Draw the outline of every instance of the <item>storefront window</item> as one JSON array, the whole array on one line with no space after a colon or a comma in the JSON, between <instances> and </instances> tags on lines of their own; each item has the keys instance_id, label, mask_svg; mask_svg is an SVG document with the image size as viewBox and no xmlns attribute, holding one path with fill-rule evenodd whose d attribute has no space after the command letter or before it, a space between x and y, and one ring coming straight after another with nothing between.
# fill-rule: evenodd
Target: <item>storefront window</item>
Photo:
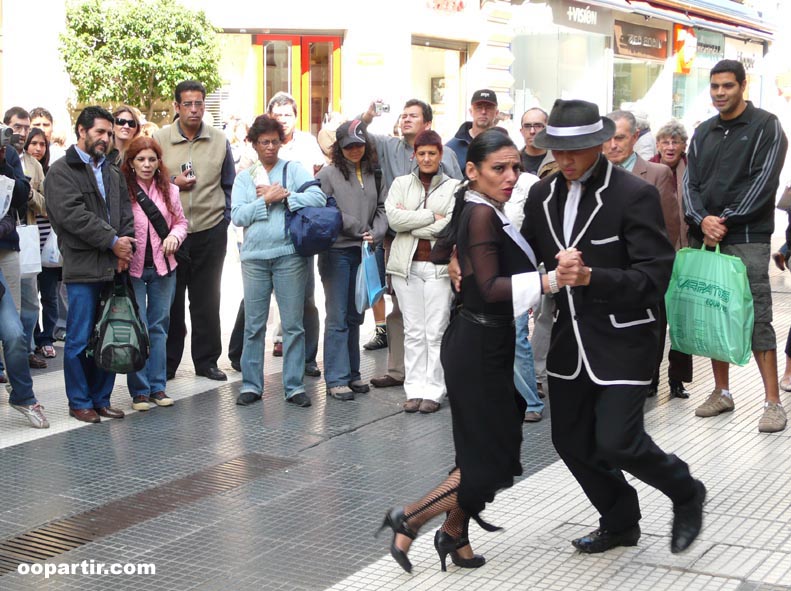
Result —
<instances>
[{"instance_id":1,"label":"storefront window","mask_svg":"<svg viewBox=\"0 0 791 591\"><path fill-rule=\"evenodd\" d=\"M522 34L515 36L512 42L512 51L516 59L512 67L514 82L515 118L519 117L526 109L537 105L549 111L556 99L582 98L597 103L603 110L608 102L608 81L604 74L606 70L607 37L602 35L563 31L557 26L554 31L547 33Z\"/></svg>"},{"instance_id":2,"label":"storefront window","mask_svg":"<svg viewBox=\"0 0 791 591\"><path fill-rule=\"evenodd\" d=\"M466 113L466 102L463 89L462 79L467 52L461 48L444 47L438 46L438 41L424 40L416 44L413 39L412 52L412 96L430 103L433 111L433 123L432 128L447 140L453 137L463 119L459 120L459 113ZM400 113L402 105L393 105L392 109Z\"/></svg>"}]
</instances>

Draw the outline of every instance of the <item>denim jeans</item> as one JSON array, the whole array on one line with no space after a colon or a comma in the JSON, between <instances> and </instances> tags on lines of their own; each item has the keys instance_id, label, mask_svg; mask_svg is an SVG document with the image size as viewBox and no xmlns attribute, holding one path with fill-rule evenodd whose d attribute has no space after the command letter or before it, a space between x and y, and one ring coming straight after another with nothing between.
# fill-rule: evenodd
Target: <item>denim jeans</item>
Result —
<instances>
[{"instance_id":1,"label":"denim jeans","mask_svg":"<svg viewBox=\"0 0 791 591\"><path fill-rule=\"evenodd\" d=\"M44 267L38 277L38 288L40 295L42 317L41 330L36 330L34 336L36 346L41 347L54 344L54 332L58 317L58 287L61 276L61 268L50 268Z\"/></svg>"},{"instance_id":2,"label":"denim jeans","mask_svg":"<svg viewBox=\"0 0 791 591\"><path fill-rule=\"evenodd\" d=\"M21 303L20 316L22 323L26 342L29 352L33 352L33 336L39 315L39 305L37 283L37 277L29 277L27 278L22 278L20 283L21 287Z\"/></svg>"},{"instance_id":3,"label":"denim jeans","mask_svg":"<svg viewBox=\"0 0 791 591\"><path fill-rule=\"evenodd\" d=\"M317 367L316 357L317 357L320 326L319 314L315 302L315 285L314 256L306 257L307 271L307 277L305 285L305 297L303 317L303 324L305 332L305 367ZM237 317L228 347L228 356L231 361L239 361L243 350L244 316L244 301L241 301ZM282 326L276 306L270 310L277 321L273 342L282 342Z\"/></svg>"},{"instance_id":4,"label":"denim jeans","mask_svg":"<svg viewBox=\"0 0 791 591\"><path fill-rule=\"evenodd\" d=\"M12 387L10 402L17 405L31 405L37 402L33 391L32 380L28 363L28 345L25 340L24 333L20 317L2 271L0 269L0 281L6 290L0 301L0 341L2 341L8 379Z\"/></svg>"},{"instance_id":5,"label":"denim jeans","mask_svg":"<svg viewBox=\"0 0 791 591\"><path fill-rule=\"evenodd\" d=\"M517 390L527 402L527 412L542 412L544 408L544 403L538 395L532 347L529 341L529 314L525 313L515 319L516 335L514 370L514 382Z\"/></svg>"},{"instance_id":6,"label":"denim jeans","mask_svg":"<svg viewBox=\"0 0 791 591\"><path fill-rule=\"evenodd\" d=\"M304 390L305 340L303 316L307 268L306 259L296 254L292 254L271 259L243 260L241 264L244 290L244 328L245 340L241 359L242 381L240 392L250 392L262 396L264 389L264 354L266 331L271 295L273 291L280 311L283 333L283 378L284 394L287 399Z\"/></svg>"},{"instance_id":7,"label":"denim jeans","mask_svg":"<svg viewBox=\"0 0 791 591\"><path fill-rule=\"evenodd\" d=\"M86 358L86 349L96 321L96 310L104 283L66 283L68 301L72 303L68 308L67 322L68 330L66 336L63 359L65 386L70 408L77 410L84 409L108 407L115 380L115 373L105 371L97 367L93 358Z\"/></svg>"},{"instance_id":8,"label":"denim jeans","mask_svg":"<svg viewBox=\"0 0 791 591\"><path fill-rule=\"evenodd\" d=\"M167 355L166 346L170 317L170 308L175 294L176 278L175 270L164 277L158 275L155 268L144 268L140 278L130 277L141 318L148 329L150 342L150 354L145 367L141 370L127 375L127 383L129 392L132 397L139 395L148 396L153 393L166 391L166 367Z\"/></svg>"},{"instance_id":9,"label":"denim jeans","mask_svg":"<svg viewBox=\"0 0 791 591\"><path fill-rule=\"evenodd\" d=\"M324 287L326 313L324 339L324 361L326 387L347 386L351 381L360 380L360 353L359 336L363 315L357 312L355 305L355 288L357 269L361 261L361 250L358 246L348 248L334 248L319 254L318 270Z\"/></svg>"}]
</instances>

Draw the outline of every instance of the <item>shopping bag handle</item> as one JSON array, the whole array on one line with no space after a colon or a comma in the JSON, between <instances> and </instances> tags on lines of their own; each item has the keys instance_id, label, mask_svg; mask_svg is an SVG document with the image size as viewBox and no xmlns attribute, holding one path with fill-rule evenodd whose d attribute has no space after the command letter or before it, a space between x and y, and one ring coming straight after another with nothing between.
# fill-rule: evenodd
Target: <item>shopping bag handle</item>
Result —
<instances>
[{"instance_id":1,"label":"shopping bag handle","mask_svg":"<svg viewBox=\"0 0 791 591\"><path fill-rule=\"evenodd\" d=\"M702 243L700 250L709 252L715 252L716 254L720 254L720 244L718 243L716 244L714 249L713 251L709 251L708 248L705 243Z\"/></svg>"}]
</instances>

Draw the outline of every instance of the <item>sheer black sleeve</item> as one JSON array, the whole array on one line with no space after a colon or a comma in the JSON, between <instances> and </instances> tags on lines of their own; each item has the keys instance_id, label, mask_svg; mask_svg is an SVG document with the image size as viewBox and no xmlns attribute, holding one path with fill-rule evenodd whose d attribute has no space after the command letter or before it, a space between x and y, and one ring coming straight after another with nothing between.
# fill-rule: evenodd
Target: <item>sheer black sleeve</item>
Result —
<instances>
[{"instance_id":1,"label":"sheer black sleeve","mask_svg":"<svg viewBox=\"0 0 791 591\"><path fill-rule=\"evenodd\" d=\"M465 247L460 262L464 279L473 274L480 297L487 303L510 301L512 297L511 275L502 275L501 264L503 252L503 240L508 239L502 228L502 223L493 208L483 205L477 205L470 208L466 233Z\"/></svg>"}]
</instances>

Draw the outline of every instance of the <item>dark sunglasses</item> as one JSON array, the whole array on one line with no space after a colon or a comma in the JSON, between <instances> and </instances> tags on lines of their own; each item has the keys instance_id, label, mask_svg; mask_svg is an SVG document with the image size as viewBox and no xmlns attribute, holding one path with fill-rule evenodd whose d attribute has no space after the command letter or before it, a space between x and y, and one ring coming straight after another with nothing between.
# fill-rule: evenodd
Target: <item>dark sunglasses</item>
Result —
<instances>
[{"instance_id":1,"label":"dark sunglasses","mask_svg":"<svg viewBox=\"0 0 791 591\"><path fill-rule=\"evenodd\" d=\"M138 123L134 120L130 119L117 118L116 117L115 122L119 127L124 127L122 126L127 125L131 128L136 128Z\"/></svg>"}]
</instances>

